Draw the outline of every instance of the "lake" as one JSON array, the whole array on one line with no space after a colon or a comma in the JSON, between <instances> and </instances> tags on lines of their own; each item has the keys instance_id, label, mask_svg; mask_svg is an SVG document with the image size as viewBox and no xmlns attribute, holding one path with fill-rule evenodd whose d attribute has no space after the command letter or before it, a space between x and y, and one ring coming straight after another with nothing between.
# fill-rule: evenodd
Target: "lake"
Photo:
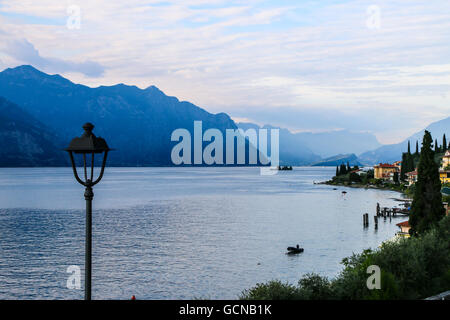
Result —
<instances>
[{"instance_id":1,"label":"lake","mask_svg":"<svg viewBox=\"0 0 450 320\"><path fill-rule=\"evenodd\" d=\"M406 219L399 217L380 221L378 230L374 230L373 219L377 201L382 206L394 206L400 204L392 199L401 195L397 192L338 187L334 191L332 186L312 184L332 178L336 168L310 167L295 167L293 171L283 171L271 176L260 175L259 168L202 168L107 168L103 179L94 189L92 299L129 299L133 294L139 299L190 299L194 298L235 299L245 289L253 286L257 283L275 279L296 283L303 274L314 272L330 277L336 276L342 268L340 261L345 257L369 247L374 248L394 235L398 228L394 225ZM0 168L0 299L83 299L84 291L65 287L68 277L67 268L72 265L80 266L83 280L84 258L84 188L75 182L70 168ZM297 244L305 248L304 253L292 256L285 255L286 247ZM369 213L370 228L364 229L362 225L362 214Z\"/></svg>"}]
</instances>

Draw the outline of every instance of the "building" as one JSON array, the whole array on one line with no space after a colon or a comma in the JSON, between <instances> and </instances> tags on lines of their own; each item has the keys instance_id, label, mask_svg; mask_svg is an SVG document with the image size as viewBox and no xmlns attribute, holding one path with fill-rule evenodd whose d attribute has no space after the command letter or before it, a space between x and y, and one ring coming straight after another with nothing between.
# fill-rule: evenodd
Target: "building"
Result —
<instances>
[{"instance_id":1,"label":"building","mask_svg":"<svg viewBox=\"0 0 450 320\"><path fill-rule=\"evenodd\" d=\"M408 186L410 186L414 184L416 182L417 182L418 173L417 170L414 171L406 173L406 178L408 182Z\"/></svg>"},{"instance_id":2,"label":"building","mask_svg":"<svg viewBox=\"0 0 450 320\"><path fill-rule=\"evenodd\" d=\"M378 165L374 166L374 178L377 179L389 180L393 178L392 177L393 173L397 172L398 174L399 170L398 166L391 164L386 164L381 163Z\"/></svg>"},{"instance_id":3,"label":"building","mask_svg":"<svg viewBox=\"0 0 450 320\"><path fill-rule=\"evenodd\" d=\"M354 173L359 175L360 176L365 173L365 171L364 173L361 169L358 169L350 171L350 173Z\"/></svg>"},{"instance_id":4,"label":"building","mask_svg":"<svg viewBox=\"0 0 450 320\"><path fill-rule=\"evenodd\" d=\"M443 183L450 183L450 170L440 170L439 173L440 179L442 184Z\"/></svg>"},{"instance_id":5,"label":"building","mask_svg":"<svg viewBox=\"0 0 450 320\"><path fill-rule=\"evenodd\" d=\"M397 167L399 170L400 171L401 171L401 167L402 161L397 161L392 164Z\"/></svg>"},{"instance_id":6,"label":"building","mask_svg":"<svg viewBox=\"0 0 450 320\"><path fill-rule=\"evenodd\" d=\"M397 234L397 236L405 237L409 237L410 236L409 232L410 228L409 221L406 221L396 224L400 229L400 230Z\"/></svg>"},{"instance_id":7,"label":"building","mask_svg":"<svg viewBox=\"0 0 450 320\"><path fill-rule=\"evenodd\" d=\"M446 214L446 216L449 216L450 214L450 205L448 203L444 202L443 205L444 203L444 207Z\"/></svg>"},{"instance_id":8,"label":"building","mask_svg":"<svg viewBox=\"0 0 450 320\"><path fill-rule=\"evenodd\" d=\"M448 169L449 166L450 168L450 150L447 150L445 154L442 159L442 164L441 169L444 170Z\"/></svg>"}]
</instances>

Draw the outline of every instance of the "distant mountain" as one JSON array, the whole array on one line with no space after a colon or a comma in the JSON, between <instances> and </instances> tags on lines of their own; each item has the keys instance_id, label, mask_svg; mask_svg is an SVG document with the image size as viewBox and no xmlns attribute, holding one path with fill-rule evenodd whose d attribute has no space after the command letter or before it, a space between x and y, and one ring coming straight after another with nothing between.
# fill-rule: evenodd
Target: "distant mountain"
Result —
<instances>
[{"instance_id":1,"label":"distant mountain","mask_svg":"<svg viewBox=\"0 0 450 320\"><path fill-rule=\"evenodd\" d=\"M337 166L343 164L347 164L347 161L348 162L350 166L362 166L357 157L355 154L340 154L325 159L322 161L313 164L313 166Z\"/></svg>"},{"instance_id":2,"label":"distant mountain","mask_svg":"<svg viewBox=\"0 0 450 320\"><path fill-rule=\"evenodd\" d=\"M321 157L313 152L299 139L287 129L279 128L268 125L261 127L255 124L249 123L238 123L237 126L243 130L252 129L258 130L259 128L263 128L268 130L273 129L279 129L279 149L280 165L308 165L321 159ZM268 148L269 152L270 154L270 148Z\"/></svg>"},{"instance_id":3,"label":"distant mountain","mask_svg":"<svg viewBox=\"0 0 450 320\"><path fill-rule=\"evenodd\" d=\"M313 152L323 157L329 157L338 154L351 154L349 153L359 154L365 151L374 149L380 147L381 145L373 134L365 132L351 132L347 130L336 130L334 131L313 133L309 132L302 132L293 134L298 138L296 139L300 141Z\"/></svg>"},{"instance_id":4,"label":"distant mountain","mask_svg":"<svg viewBox=\"0 0 450 320\"><path fill-rule=\"evenodd\" d=\"M225 113L212 114L194 104L168 96L154 86L143 89L122 84L92 88L72 82L59 75L48 75L28 65L7 69L0 73L0 95L19 106L24 118L31 117L34 121L33 130L23 129L29 135L34 134L33 139L37 139L36 133L42 130L42 148L47 148L51 143L66 146L72 137L81 135L81 125L88 121L95 124L94 134L104 137L117 152L112 152L107 163L112 166L129 166L172 165L170 157L172 147L178 142L172 142L170 138L173 131L178 128L185 128L193 134L193 123L197 120L203 121L203 131L212 128L218 128L225 136L225 130L238 128L233 120ZM358 161L367 164L400 160L402 152L406 150L407 140L397 145L381 146L374 136L368 133L355 133L344 130L319 133L293 133L286 129L280 128L280 164L297 165L306 165L322 162L323 158L338 154L358 154L366 150L374 149L359 156ZM24 158L18 156L16 165L60 165L62 160L49 153L48 163L34 153L32 157ZM450 137L450 117L427 127L440 142L444 132ZM8 118L8 127L2 128L2 133L6 136L11 133L12 123L17 124L21 117L17 115L16 121ZM422 140L423 130L409 138L413 149L416 140ZM258 128L258 125L241 123L240 128ZM6 156L0 166L10 162L15 156ZM325 161L332 161L328 157ZM274 127L264 126L269 129Z\"/></svg>"},{"instance_id":5,"label":"distant mountain","mask_svg":"<svg viewBox=\"0 0 450 320\"><path fill-rule=\"evenodd\" d=\"M58 75L49 75L29 66L21 66L0 72L0 95L18 104L27 112L50 128L59 135L61 140L66 144L75 136L79 136L82 132L81 125L88 121L95 124L94 133L105 138L111 146L121 152L112 152L108 161L109 165L124 166L166 165L172 164L170 157L172 146L177 143L170 140L172 131L179 128L187 128L192 134L194 120L201 120L203 124L203 131L209 128L216 128L223 132L227 129L235 129L236 125L226 113L212 114L188 102L180 101L176 98L168 96L154 86L143 89L122 84L92 88L74 83Z\"/></svg>"},{"instance_id":6,"label":"distant mountain","mask_svg":"<svg viewBox=\"0 0 450 320\"><path fill-rule=\"evenodd\" d=\"M67 159L62 151L62 145L59 137L42 123L30 115L18 106L8 101L4 98L0 96L0 166L5 167L25 167L43 166L68 165Z\"/></svg>"},{"instance_id":7,"label":"distant mountain","mask_svg":"<svg viewBox=\"0 0 450 320\"><path fill-rule=\"evenodd\" d=\"M442 139L444 132L449 138L450 134L450 117L447 118L433 123L426 128L409 137L400 143L382 146L374 150L362 153L359 158L362 163L371 165L383 162L389 162L391 163L395 161L401 160L402 153L407 151L408 140L411 144L411 152L415 151L416 140L419 142L419 149L421 144L425 129L431 132L433 139L437 139L440 144L442 143Z\"/></svg>"},{"instance_id":8,"label":"distant mountain","mask_svg":"<svg viewBox=\"0 0 450 320\"><path fill-rule=\"evenodd\" d=\"M308 132L293 133L286 129L281 128L280 135L280 141L284 146L283 151L296 154L300 152L302 158L308 155L305 159L311 162L314 162L323 157L329 157L338 154L349 154L353 153L357 154L375 148L382 146L373 134L365 133L352 132L345 130L340 130L316 133ZM245 128L253 127L258 128L257 124L245 123L237 123L238 127ZM264 128L275 128L267 124Z\"/></svg>"}]
</instances>

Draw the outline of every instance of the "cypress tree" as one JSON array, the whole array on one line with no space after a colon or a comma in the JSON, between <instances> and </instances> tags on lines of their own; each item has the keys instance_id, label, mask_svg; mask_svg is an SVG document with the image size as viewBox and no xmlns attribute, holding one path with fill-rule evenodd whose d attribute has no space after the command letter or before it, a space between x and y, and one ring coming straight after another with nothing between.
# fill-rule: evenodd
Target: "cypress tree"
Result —
<instances>
[{"instance_id":1,"label":"cypress tree","mask_svg":"<svg viewBox=\"0 0 450 320\"><path fill-rule=\"evenodd\" d=\"M443 139L443 144L442 142L443 151L444 153L447 149L447 145L446 136L444 132Z\"/></svg>"},{"instance_id":2,"label":"cypress tree","mask_svg":"<svg viewBox=\"0 0 450 320\"><path fill-rule=\"evenodd\" d=\"M408 169L407 173L408 172L414 171L416 167L415 166L415 160L414 156L409 154L408 157Z\"/></svg>"},{"instance_id":3,"label":"cypress tree","mask_svg":"<svg viewBox=\"0 0 450 320\"><path fill-rule=\"evenodd\" d=\"M394 183L399 184L400 180L399 182L399 174L398 172L394 172L393 179Z\"/></svg>"},{"instance_id":4,"label":"cypress tree","mask_svg":"<svg viewBox=\"0 0 450 320\"><path fill-rule=\"evenodd\" d=\"M336 166L336 178L339 174L339 166Z\"/></svg>"},{"instance_id":5,"label":"cypress tree","mask_svg":"<svg viewBox=\"0 0 450 320\"><path fill-rule=\"evenodd\" d=\"M414 156L411 154L410 141L408 141L408 151L403 153L402 154L402 161L400 175L400 181L405 181L406 179L406 173L410 172L415 170L415 167ZM417 143L416 141L416 153L418 149Z\"/></svg>"},{"instance_id":6,"label":"cypress tree","mask_svg":"<svg viewBox=\"0 0 450 320\"><path fill-rule=\"evenodd\" d=\"M343 175L347 173L345 164L342 163L340 166L340 170L339 171L341 175Z\"/></svg>"},{"instance_id":7,"label":"cypress tree","mask_svg":"<svg viewBox=\"0 0 450 320\"><path fill-rule=\"evenodd\" d=\"M418 141L416 139L416 149L415 154L418 155L419 153Z\"/></svg>"},{"instance_id":8,"label":"cypress tree","mask_svg":"<svg viewBox=\"0 0 450 320\"><path fill-rule=\"evenodd\" d=\"M434 160L434 153L432 149L432 138L430 132L425 131L420 154L420 158L418 168L418 179L415 185L415 190L409 219L409 223L411 227L410 233L414 235L420 234L429 229L434 225L446 214L442 203L441 186L438 164Z\"/></svg>"},{"instance_id":9,"label":"cypress tree","mask_svg":"<svg viewBox=\"0 0 450 320\"><path fill-rule=\"evenodd\" d=\"M435 153L439 153L439 148L438 143L436 138L435 140L434 149Z\"/></svg>"},{"instance_id":10,"label":"cypress tree","mask_svg":"<svg viewBox=\"0 0 450 320\"><path fill-rule=\"evenodd\" d=\"M406 179L406 175L408 168L408 160L407 153L403 152L405 153L402 153L402 162L401 166L400 179L401 181L405 181Z\"/></svg>"},{"instance_id":11,"label":"cypress tree","mask_svg":"<svg viewBox=\"0 0 450 320\"><path fill-rule=\"evenodd\" d=\"M350 172L351 170L351 168L348 161L347 162L347 172Z\"/></svg>"}]
</instances>

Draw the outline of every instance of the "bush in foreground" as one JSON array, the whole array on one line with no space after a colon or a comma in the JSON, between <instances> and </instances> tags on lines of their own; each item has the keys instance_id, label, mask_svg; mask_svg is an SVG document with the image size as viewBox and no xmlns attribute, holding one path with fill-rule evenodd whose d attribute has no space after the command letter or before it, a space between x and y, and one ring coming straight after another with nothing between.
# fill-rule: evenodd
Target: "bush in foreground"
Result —
<instances>
[{"instance_id":1,"label":"bush in foreground","mask_svg":"<svg viewBox=\"0 0 450 320\"><path fill-rule=\"evenodd\" d=\"M296 299L300 300L355 299L421 299L450 289L450 217L444 217L435 228L418 237L414 237L396 242L387 242L380 248L376 250L366 250L359 254L355 254L343 260L344 269L335 279L331 280L316 274L308 274L301 278L297 285L273 281L263 284L258 284L253 288L244 291L239 298L247 300L256 300L275 299L289 300ZM368 290L366 283L368 277L367 268L370 264L380 266L381 274L381 289Z\"/></svg>"}]
</instances>

